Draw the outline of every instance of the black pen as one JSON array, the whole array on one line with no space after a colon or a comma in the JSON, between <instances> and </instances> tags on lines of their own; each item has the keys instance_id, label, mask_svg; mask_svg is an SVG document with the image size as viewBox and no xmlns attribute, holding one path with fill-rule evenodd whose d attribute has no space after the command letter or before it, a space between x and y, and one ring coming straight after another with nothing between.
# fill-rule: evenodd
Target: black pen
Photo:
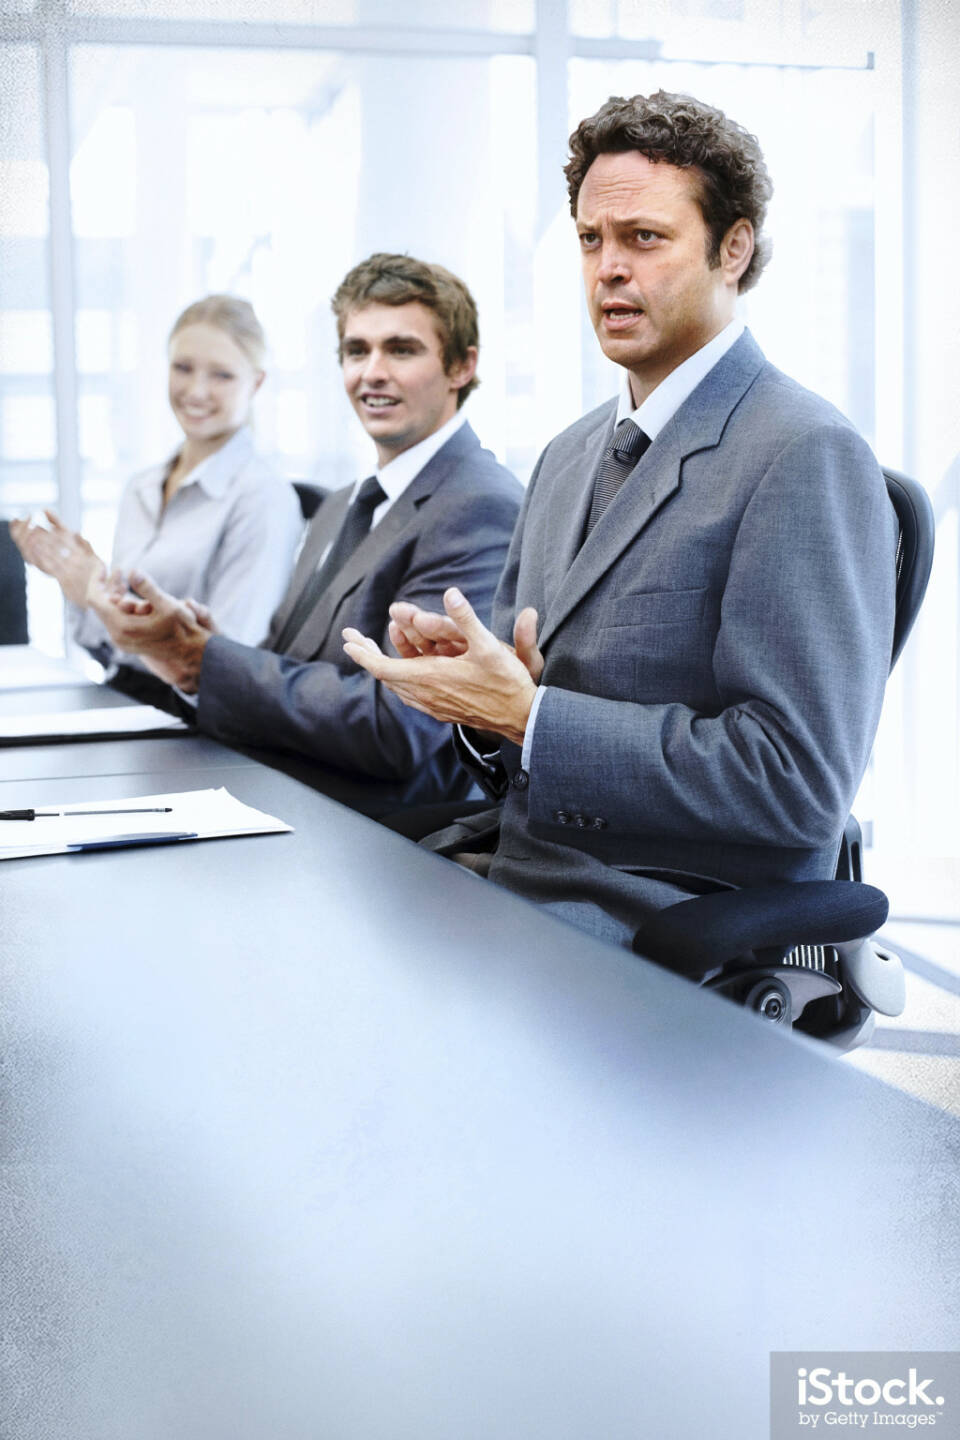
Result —
<instances>
[{"instance_id":1,"label":"black pen","mask_svg":"<svg viewBox=\"0 0 960 1440\"><path fill-rule=\"evenodd\" d=\"M132 807L128 808L85 810L60 810L53 812L44 812L33 809L6 810L0 811L0 820L24 820L31 821L37 818L69 818L73 816L84 816L155 813L172 813L172 807Z\"/></svg>"}]
</instances>

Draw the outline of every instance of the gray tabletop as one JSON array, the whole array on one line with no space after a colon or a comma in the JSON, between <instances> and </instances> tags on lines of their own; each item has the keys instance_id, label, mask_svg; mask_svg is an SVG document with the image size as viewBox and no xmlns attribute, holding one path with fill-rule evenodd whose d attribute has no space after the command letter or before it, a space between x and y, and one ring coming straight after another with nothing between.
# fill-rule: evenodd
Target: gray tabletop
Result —
<instances>
[{"instance_id":1,"label":"gray tabletop","mask_svg":"<svg viewBox=\"0 0 960 1440\"><path fill-rule=\"evenodd\" d=\"M107 685L94 683L27 647L6 647L8 652L16 652L19 665L37 667L44 676L49 666L57 683L4 688L4 673L0 667L0 786L7 781L133 772L152 766L150 742L127 741L118 746L111 740L97 742L85 739L54 744L34 736L7 742L2 738L3 717L57 714L67 711L131 706L137 702ZM224 748L207 740L200 748L167 750L163 763L176 770L202 764L230 763L235 765L262 764L287 774L355 811L380 819L401 807L404 785L343 772L284 752L253 748ZM182 737L172 733L163 737L177 743ZM0 662L5 656L0 646Z\"/></svg>"},{"instance_id":2,"label":"gray tabletop","mask_svg":"<svg viewBox=\"0 0 960 1440\"><path fill-rule=\"evenodd\" d=\"M85 783L105 775L168 771L173 774L206 766L252 766L256 761L204 737L173 732L159 739L90 740L80 739L54 743L29 739L0 744L0 803L4 807L32 805L33 779L59 781L76 778ZM0 671L0 717L57 714L72 710L109 709L133 706L136 702L108 687L76 676L69 683L62 677L71 675L64 662L54 662L26 647L11 647L26 658L21 663L45 662L56 672L58 663L63 673L57 684L4 688ZM62 798L87 798L89 783L81 784L79 797L75 787ZM47 799L60 798L61 785Z\"/></svg>"},{"instance_id":3,"label":"gray tabletop","mask_svg":"<svg viewBox=\"0 0 960 1440\"><path fill-rule=\"evenodd\" d=\"M106 686L78 679L73 683L63 683L56 686L31 688L4 689L0 685L0 717L8 716L43 715L71 710L106 708L129 705L133 702Z\"/></svg>"},{"instance_id":4,"label":"gray tabletop","mask_svg":"<svg viewBox=\"0 0 960 1440\"><path fill-rule=\"evenodd\" d=\"M183 772L205 767L258 768L253 760L205 737L172 733L164 738L87 741L0 747L0 793L4 806L33 804L31 797L37 791L30 783L34 779L55 782L65 779L78 779L84 792L101 776L122 774L139 775L148 771L166 773L174 777ZM188 788L175 781L173 788ZM57 795L62 787L55 783Z\"/></svg>"},{"instance_id":5,"label":"gray tabletop","mask_svg":"<svg viewBox=\"0 0 960 1440\"><path fill-rule=\"evenodd\" d=\"M31 804L30 798L2 800L5 785L40 778L56 780L65 777L93 777L116 770L138 771L155 762L150 758L159 754L148 740L132 740L123 742L78 740L62 743L37 743L31 738L6 742L0 736L0 800L4 805ZM9 660L11 681L22 667L36 668L38 685L4 684L5 671L0 663L0 732L3 717L45 716L73 710L108 709L131 706L134 702L105 685L91 682L69 668L65 661L55 661L26 646L0 648L0 661ZM177 755L172 750L162 757L164 767L176 768L193 763L209 763L227 752L211 744L205 752ZM172 742L184 737L171 735Z\"/></svg>"},{"instance_id":6,"label":"gray tabletop","mask_svg":"<svg viewBox=\"0 0 960 1440\"><path fill-rule=\"evenodd\" d=\"M97 787L103 798L217 783L295 826L295 834L6 863L3 868L3 1260L0 1434L21 1440L594 1440L761 1440L768 1435L767 1369L770 1350L924 1350L956 1347L958 1124L645 962L595 942L286 777L254 765L161 770L174 742L154 742L153 770L106 774ZM63 781L33 780L39 801L67 798Z\"/></svg>"}]
</instances>

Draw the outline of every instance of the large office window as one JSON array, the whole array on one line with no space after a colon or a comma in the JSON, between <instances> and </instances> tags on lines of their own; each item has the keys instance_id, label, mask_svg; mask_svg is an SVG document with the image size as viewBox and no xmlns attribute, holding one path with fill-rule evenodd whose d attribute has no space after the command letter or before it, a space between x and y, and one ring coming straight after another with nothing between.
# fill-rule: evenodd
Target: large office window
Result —
<instances>
[{"instance_id":1,"label":"large office window","mask_svg":"<svg viewBox=\"0 0 960 1440\"><path fill-rule=\"evenodd\" d=\"M63 49L61 118L68 157L69 245L53 258L69 275L71 341L75 408L74 512L99 548L108 549L118 491L132 472L165 456L177 440L165 401L165 339L178 310L205 292L231 290L252 300L271 340L271 378L257 400L258 441L285 473L341 484L369 461L366 443L341 396L328 298L348 266L373 249L402 249L443 262L468 279L481 308L481 386L470 411L485 440L524 480L549 434L610 393L617 381L590 334L579 293L577 253L559 174L571 125L610 95L654 88L687 89L727 108L763 137L778 192L770 219L776 259L745 309L772 358L838 402L873 439L875 410L873 122L877 84L867 59L874 38L863 16L836 35L836 7L731 0L570 0L566 29L556 23L565 7L526 0L473 0L455 8L424 0L400 8L374 0L197 0L70 0L67 18L38 37ZM5 448L0 501L7 509L51 501L53 441L49 299L7 299L11 382L24 391L12 414L9 444L31 447L28 470ZM36 47L0 46L25 93L16 144L38 158L19 207L45 226L41 76ZM220 45L177 43L192 26L219 26ZM41 234L31 238L33 263L42 282L48 259ZM98 25L97 44L87 39L87 21ZM153 43L143 43L143 21L153 26Z\"/></svg>"},{"instance_id":2,"label":"large office window","mask_svg":"<svg viewBox=\"0 0 960 1440\"><path fill-rule=\"evenodd\" d=\"M4 464L4 491L10 503L36 496L52 502L56 492L54 465L56 449L53 394L53 353L50 308L48 245L49 241L48 172L45 160L41 106L40 57L35 46L12 46L0 50L0 92L5 97L0 128L0 390L0 455Z\"/></svg>"},{"instance_id":3,"label":"large office window","mask_svg":"<svg viewBox=\"0 0 960 1440\"><path fill-rule=\"evenodd\" d=\"M256 424L260 446L290 475L314 475L327 485L343 483L369 464L369 445L342 396L330 297L348 267L375 249L406 251L446 264L468 278L482 315L482 385L470 409L485 439L519 471L529 470L533 442L522 399L533 391L529 343L533 154L516 150L511 125L533 129L534 80L532 60L519 56L451 60L414 56L400 66L381 56L331 53L77 46L71 64L72 159L70 185L73 217L80 425L85 525L106 543L119 488L130 472L169 453L177 438L166 404L165 337L179 309L205 293L228 290L251 299L266 329L271 349L270 378L257 400Z\"/></svg>"},{"instance_id":4,"label":"large office window","mask_svg":"<svg viewBox=\"0 0 960 1440\"><path fill-rule=\"evenodd\" d=\"M795 67L806 65L817 67L862 64L865 50L874 47L884 3L859 4L846 0L779 0L775 5L766 0L569 0L569 27L574 36L654 42L659 55L668 60L694 60L712 63L781 63Z\"/></svg>"}]
</instances>

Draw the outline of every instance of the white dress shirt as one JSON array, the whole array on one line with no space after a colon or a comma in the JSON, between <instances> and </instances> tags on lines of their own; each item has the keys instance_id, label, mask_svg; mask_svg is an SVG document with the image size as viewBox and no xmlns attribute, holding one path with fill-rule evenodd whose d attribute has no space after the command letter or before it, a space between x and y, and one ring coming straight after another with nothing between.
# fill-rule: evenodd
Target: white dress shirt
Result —
<instances>
[{"instance_id":1,"label":"white dress shirt","mask_svg":"<svg viewBox=\"0 0 960 1440\"><path fill-rule=\"evenodd\" d=\"M634 407L628 371L623 370L616 420L617 424L629 418L648 436L652 444L679 408L711 370L741 336L745 327L742 320L735 317L721 332L678 366L650 393L640 406ZM548 687L539 686L535 695L528 718L522 750L521 764L524 769L529 768L537 712Z\"/></svg>"},{"instance_id":2,"label":"white dress shirt","mask_svg":"<svg viewBox=\"0 0 960 1440\"><path fill-rule=\"evenodd\" d=\"M375 528L426 465L467 420L462 406L450 420L423 440L405 450L381 467L372 472L387 497L373 510L371 529ZM316 571L322 567L333 544L333 538L322 551L317 561ZM349 504L353 503L364 480L364 476L356 481L351 491Z\"/></svg>"},{"instance_id":3,"label":"white dress shirt","mask_svg":"<svg viewBox=\"0 0 960 1440\"><path fill-rule=\"evenodd\" d=\"M736 316L721 332L678 366L656 387L639 407L634 407L628 372L624 370L618 399L617 424L628 417L643 430L653 442L682 404L742 334L746 325Z\"/></svg>"},{"instance_id":4,"label":"white dress shirt","mask_svg":"<svg viewBox=\"0 0 960 1440\"><path fill-rule=\"evenodd\" d=\"M371 528L374 528L433 457L462 426L466 420L465 408L461 407L442 427L395 457L374 472L387 498L377 506L373 513ZM355 497L362 480L358 480L351 495L351 504Z\"/></svg>"},{"instance_id":5,"label":"white dress shirt","mask_svg":"<svg viewBox=\"0 0 960 1440\"><path fill-rule=\"evenodd\" d=\"M133 568L145 570L163 589L178 598L193 598L210 607L219 629L233 639L256 645L266 634L271 616L286 591L304 524L293 485L280 479L254 449L251 431L245 426L188 474L167 505L163 504L163 487L174 460L140 473L129 480L121 498L110 566L125 572ZM95 613L71 607L73 637L106 664L116 657L107 633ZM144 668L138 657L123 655L124 662Z\"/></svg>"}]
</instances>

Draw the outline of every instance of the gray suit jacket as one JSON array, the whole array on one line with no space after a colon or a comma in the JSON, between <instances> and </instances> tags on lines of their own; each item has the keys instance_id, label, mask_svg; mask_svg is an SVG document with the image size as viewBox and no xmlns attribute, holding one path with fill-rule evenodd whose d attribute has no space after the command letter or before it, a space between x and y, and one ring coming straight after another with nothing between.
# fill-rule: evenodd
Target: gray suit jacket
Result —
<instances>
[{"instance_id":1,"label":"gray suit jacket","mask_svg":"<svg viewBox=\"0 0 960 1440\"><path fill-rule=\"evenodd\" d=\"M327 790L329 769L369 782L361 807L375 813L412 800L425 803L464 794L470 782L457 765L447 727L407 707L344 654L341 630L349 624L387 648L388 605L396 598L437 610L446 587L458 585L475 600L482 615L488 615L522 497L521 485L481 445L469 425L463 425L433 457L332 580L283 655L272 649L301 591L344 519L352 487L343 487L323 503L309 529L286 596L274 616L267 640L257 649L217 636L207 644L200 679L197 714L199 728L225 742L285 752L300 757L295 773ZM333 785L339 798L351 799L351 793Z\"/></svg>"},{"instance_id":2,"label":"gray suit jacket","mask_svg":"<svg viewBox=\"0 0 960 1440\"><path fill-rule=\"evenodd\" d=\"M545 668L528 772L520 769L521 751L505 742L498 785L505 796L490 877L537 901L581 902L580 923L608 935L607 915L633 930L643 912L699 890L832 875L840 834L870 753L888 671L893 627L895 524L881 473L866 443L838 411L770 366L747 332L700 384L649 448L582 547L593 474L612 434L616 410L612 401L573 425L546 447L531 482L494 608L494 627L506 639L519 608L536 606ZM461 849L467 830L437 841L434 848ZM474 817L468 830L481 833L494 816Z\"/></svg>"}]
</instances>

